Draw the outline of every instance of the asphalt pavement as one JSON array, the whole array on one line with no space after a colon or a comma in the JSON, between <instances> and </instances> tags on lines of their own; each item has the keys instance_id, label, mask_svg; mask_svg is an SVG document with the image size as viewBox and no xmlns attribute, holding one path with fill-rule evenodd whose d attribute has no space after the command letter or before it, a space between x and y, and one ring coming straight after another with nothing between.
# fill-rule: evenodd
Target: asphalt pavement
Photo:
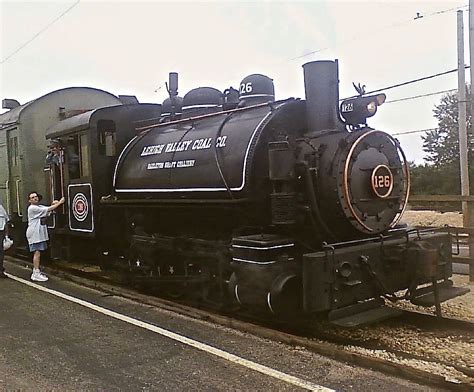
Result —
<instances>
[{"instance_id":1,"label":"asphalt pavement","mask_svg":"<svg viewBox=\"0 0 474 392\"><path fill-rule=\"evenodd\" d=\"M31 270L6 261L6 269L11 278L0 280L0 391L7 391L204 391L295 391L299 390L380 391L433 391L431 388L366 369L358 368L323 357L300 347L293 347L266 340L207 322L193 319L119 297L109 295L51 276L48 282L39 284L29 281Z\"/></svg>"}]
</instances>

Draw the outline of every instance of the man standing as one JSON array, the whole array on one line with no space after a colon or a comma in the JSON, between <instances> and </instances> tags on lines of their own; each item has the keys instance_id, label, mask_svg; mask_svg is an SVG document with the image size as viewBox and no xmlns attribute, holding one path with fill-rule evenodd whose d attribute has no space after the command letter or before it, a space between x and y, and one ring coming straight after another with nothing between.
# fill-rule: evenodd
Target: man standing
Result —
<instances>
[{"instance_id":1,"label":"man standing","mask_svg":"<svg viewBox=\"0 0 474 392\"><path fill-rule=\"evenodd\" d=\"M30 252L33 253L33 272L30 280L43 282L48 280L48 277L40 271L40 263L41 251L47 250L47 242L49 239L48 232L46 224L42 224L41 218L49 216L51 212L65 202L64 196L58 201L54 200L51 206L39 205L39 196L37 192L30 192L28 196L28 200L30 204L28 208L28 227L26 233Z\"/></svg>"},{"instance_id":2,"label":"man standing","mask_svg":"<svg viewBox=\"0 0 474 392\"><path fill-rule=\"evenodd\" d=\"M3 264L4 258L3 241L5 237L8 233L8 227L7 223L9 220L7 213L0 200L0 279L4 278L8 278L7 277L4 272L4 266Z\"/></svg>"}]
</instances>

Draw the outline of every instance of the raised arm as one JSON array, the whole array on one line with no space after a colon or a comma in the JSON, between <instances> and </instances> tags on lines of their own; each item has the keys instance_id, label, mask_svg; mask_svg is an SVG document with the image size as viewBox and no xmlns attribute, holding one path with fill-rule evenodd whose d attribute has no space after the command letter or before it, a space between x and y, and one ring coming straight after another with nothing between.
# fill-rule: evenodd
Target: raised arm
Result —
<instances>
[{"instance_id":1,"label":"raised arm","mask_svg":"<svg viewBox=\"0 0 474 392\"><path fill-rule=\"evenodd\" d=\"M65 200L65 198L63 197L58 201L53 201L53 203L48 207L48 211L52 211L59 207L60 205L64 204Z\"/></svg>"}]
</instances>

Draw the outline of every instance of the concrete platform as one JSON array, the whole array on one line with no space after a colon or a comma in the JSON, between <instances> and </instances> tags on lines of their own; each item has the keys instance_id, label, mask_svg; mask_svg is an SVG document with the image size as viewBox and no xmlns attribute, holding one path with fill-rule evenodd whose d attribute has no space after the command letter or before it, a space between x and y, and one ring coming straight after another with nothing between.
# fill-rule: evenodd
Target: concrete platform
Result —
<instances>
[{"instance_id":1,"label":"concrete platform","mask_svg":"<svg viewBox=\"0 0 474 392\"><path fill-rule=\"evenodd\" d=\"M354 367L317 355L301 348L280 344L193 319L79 286L52 276L47 283L33 284L29 281L30 270L7 262L6 269L13 278L0 280L0 390L63 390L192 391L201 390L232 391L236 390L269 391L321 390L384 391L424 391L433 389L373 371Z\"/></svg>"}]
</instances>

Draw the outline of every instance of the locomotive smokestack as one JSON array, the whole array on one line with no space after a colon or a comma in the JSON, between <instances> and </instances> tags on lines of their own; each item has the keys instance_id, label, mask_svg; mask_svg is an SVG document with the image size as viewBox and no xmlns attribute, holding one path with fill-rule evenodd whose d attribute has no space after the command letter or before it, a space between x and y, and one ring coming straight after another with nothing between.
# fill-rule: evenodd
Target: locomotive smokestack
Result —
<instances>
[{"instance_id":1,"label":"locomotive smokestack","mask_svg":"<svg viewBox=\"0 0 474 392\"><path fill-rule=\"evenodd\" d=\"M303 64L306 101L306 113L309 132L317 132L330 129L335 129L338 121L338 102L339 98L338 85L338 62L337 61L316 61Z\"/></svg>"}]
</instances>

